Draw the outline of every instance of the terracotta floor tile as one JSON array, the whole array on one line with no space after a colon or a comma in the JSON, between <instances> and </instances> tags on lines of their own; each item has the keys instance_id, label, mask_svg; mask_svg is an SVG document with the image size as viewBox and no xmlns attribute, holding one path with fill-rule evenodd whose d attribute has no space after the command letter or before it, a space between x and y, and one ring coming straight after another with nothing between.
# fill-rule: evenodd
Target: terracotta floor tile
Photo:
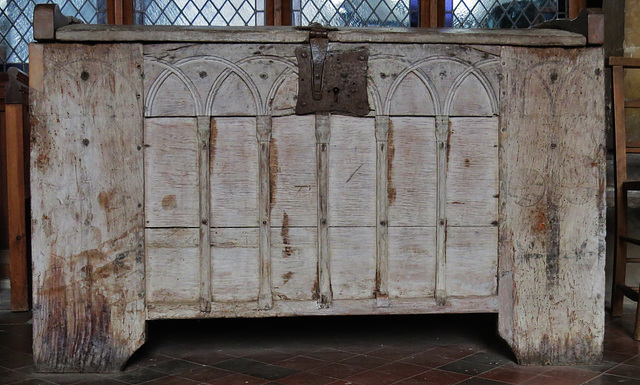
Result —
<instances>
[{"instance_id":1,"label":"terracotta floor tile","mask_svg":"<svg viewBox=\"0 0 640 385\"><path fill-rule=\"evenodd\" d=\"M335 378L328 377L314 374L310 373L300 373L295 375L279 379L278 378L278 383L285 385L325 385L330 383L335 382Z\"/></svg>"},{"instance_id":2,"label":"terracotta floor tile","mask_svg":"<svg viewBox=\"0 0 640 385\"><path fill-rule=\"evenodd\" d=\"M271 364L282 361L292 358L297 354L285 353L271 349L267 349L269 350L264 350L260 352L249 355L244 357L245 358L257 361Z\"/></svg>"},{"instance_id":3,"label":"terracotta floor tile","mask_svg":"<svg viewBox=\"0 0 640 385\"><path fill-rule=\"evenodd\" d=\"M330 364L320 367L316 368L310 371L311 372L317 374L328 376L333 378L342 379L346 378L355 374L363 372L367 370L366 368L357 367L340 363L328 363Z\"/></svg>"},{"instance_id":4,"label":"terracotta floor tile","mask_svg":"<svg viewBox=\"0 0 640 385\"><path fill-rule=\"evenodd\" d=\"M175 376L168 376L166 377L160 378L149 382L145 382L144 385L195 385L200 384L200 382Z\"/></svg>"},{"instance_id":5,"label":"terracotta floor tile","mask_svg":"<svg viewBox=\"0 0 640 385\"><path fill-rule=\"evenodd\" d=\"M233 375L210 381L206 382L211 385L262 385L271 381L259 378L258 378L240 374L233 374Z\"/></svg>"},{"instance_id":6,"label":"terracotta floor tile","mask_svg":"<svg viewBox=\"0 0 640 385\"><path fill-rule=\"evenodd\" d=\"M231 375L233 373L220 369L206 366L179 372L177 375L181 377L196 381L202 382L206 382L212 380L224 377Z\"/></svg>"},{"instance_id":7,"label":"terracotta floor tile","mask_svg":"<svg viewBox=\"0 0 640 385\"><path fill-rule=\"evenodd\" d=\"M640 385L640 380L624 377L616 376L614 375L603 374L586 383L585 385Z\"/></svg>"},{"instance_id":8,"label":"terracotta floor tile","mask_svg":"<svg viewBox=\"0 0 640 385\"><path fill-rule=\"evenodd\" d=\"M394 362L392 363L378 368L375 370L385 373L395 375L401 378L407 378L412 377L420 373L427 371L428 369L424 367L400 362Z\"/></svg>"},{"instance_id":9,"label":"terracotta floor tile","mask_svg":"<svg viewBox=\"0 0 640 385\"><path fill-rule=\"evenodd\" d=\"M444 371L438 369L434 369L413 377L415 379L420 380L427 384L434 385L450 385L457 384L465 380L470 378L470 376L463 374Z\"/></svg>"},{"instance_id":10,"label":"terracotta floor tile","mask_svg":"<svg viewBox=\"0 0 640 385\"><path fill-rule=\"evenodd\" d=\"M302 356L298 356L280 362L274 363L274 365L282 367L300 371L304 371L316 368L322 366L326 365L326 362L321 360L306 357Z\"/></svg>"},{"instance_id":11,"label":"terracotta floor tile","mask_svg":"<svg viewBox=\"0 0 640 385\"><path fill-rule=\"evenodd\" d=\"M400 361L407 363L422 366L429 368L435 368L447 364L456 360L452 358L447 358L435 355L431 351L427 351L422 353L410 356Z\"/></svg>"},{"instance_id":12,"label":"terracotta floor tile","mask_svg":"<svg viewBox=\"0 0 640 385\"><path fill-rule=\"evenodd\" d=\"M548 376L543 374L537 376L522 383L522 385L578 385L583 384L583 381L571 379Z\"/></svg>"},{"instance_id":13,"label":"terracotta floor tile","mask_svg":"<svg viewBox=\"0 0 640 385\"><path fill-rule=\"evenodd\" d=\"M534 373L527 371L509 367L499 367L483 373L477 376L483 378L504 382L510 384L520 384L525 381L530 379L538 375L538 373Z\"/></svg>"},{"instance_id":14,"label":"terracotta floor tile","mask_svg":"<svg viewBox=\"0 0 640 385\"><path fill-rule=\"evenodd\" d=\"M391 384L400 380L405 379L401 376L398 376L377 371L373 370L368 371L364 372L346 378L347 381L351 380L360 384L365 385L386 385Z\"/></svg>"},{"instance_id":15,"label":"terracotta floor tile","mask_svg":"<svg viewBox=\"0 0 640 385\"><path fill-rule=\"evenodd\" d=\"M625 364L621 364L607 371L607 374L611 374L621 376L637 379L640 379L640 366L627 365Z\"/></svg>"},{"instance_id":16,"label":"terracotta floor tile","mask_svg":"<svg viewBox=\"0 0 640 385\"><path fill-rule=\"evenodd\" d=\"M547 376L565 379L573 381L578 381L581 383L585 382L597 376L599 372L590 371L571 367L556 367L544 373L545 376Z\"/></svg>"},{"instance_id":17,"label":"terracotta floor tile","mask_svg":"<svg viewBox=\"0 0 640 385\"><path fill-rule=\"evenodd\" d=\"M335 349L323 349L318 351L306 354L305 355L306 357L323 360L323 361L332 362L340 361L354 356L358 354L356 354Z\"/></svg>"},{"instance_id":18,"label":"terracotta floor tile","mask_svg":"<svg viewBox=\"0 0 640 385\"><path fill-rule=\"evenodd\" d=\"M340 361L341 364L345 364L347 365L360 367L370 369L378 368L382 366L387 365L390 361L379 358L362 355L357 356Z\"/></svg>"},{"instance_id":19,"label":"terracotta floor tile","mask_svg":"<svg viewBox=\"0 0 640 385\"><path fill-rule=\"evenodd\" d=\"M473 376L486 372L494 368L493 366L472 362L471 362L462 359L439 367L439 369L468 375Z\"/></svg>"}]
</instances>

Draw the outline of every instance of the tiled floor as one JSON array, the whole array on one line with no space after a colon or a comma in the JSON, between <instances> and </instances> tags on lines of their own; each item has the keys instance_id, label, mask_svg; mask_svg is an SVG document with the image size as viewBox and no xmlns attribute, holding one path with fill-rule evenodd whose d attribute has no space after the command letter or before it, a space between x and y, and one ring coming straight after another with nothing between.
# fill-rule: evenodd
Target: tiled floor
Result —
<instances>
[{"instance_id":1,"label":"tiled floor","mask_svg":"<svg viewBox=\"0 0 640 385\"><path fill-rule=\"evenodd\" d=\"M240 320L174 321L158 321L150 323L148 343L131 359L124 372L113 374L41 374L33 372L31 350L31 327L28 313L16 314L0 311L0 384L135 384L288 385L383 385L392 384L415 385L477 385L522 384L530 385L627 384L640 384L640 344L630 339L632 315L614 320L607 318L604 361L601 365L574 367L524 367L516 365L509 350L496 335L496 317L492 315L343 317Z\"/></svg>"}]
</instances>

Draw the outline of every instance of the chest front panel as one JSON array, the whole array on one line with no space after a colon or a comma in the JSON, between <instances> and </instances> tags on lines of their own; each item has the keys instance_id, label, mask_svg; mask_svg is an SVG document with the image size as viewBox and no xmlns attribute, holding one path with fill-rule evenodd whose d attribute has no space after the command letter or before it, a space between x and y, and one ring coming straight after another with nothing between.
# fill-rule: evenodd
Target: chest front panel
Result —
<instances>
[{"instance_id":1,"label":"chest front panel","mask_svg":"<svg viewBox=\"0 0 640 385\"><path fill-rule=\"evenodd\" d=\"M426 311L497 311L498 124L499 48L437 45L364 45L329 43L329 52L367 49L367 90L370 113L364 118L326 113L295 115L299 76L294 44L239 44L145 45L145 191L147 296L150 318L203 316L296 314L320 311L339 313L414 312L418 304Z\"/></svg>"}]
</instances>

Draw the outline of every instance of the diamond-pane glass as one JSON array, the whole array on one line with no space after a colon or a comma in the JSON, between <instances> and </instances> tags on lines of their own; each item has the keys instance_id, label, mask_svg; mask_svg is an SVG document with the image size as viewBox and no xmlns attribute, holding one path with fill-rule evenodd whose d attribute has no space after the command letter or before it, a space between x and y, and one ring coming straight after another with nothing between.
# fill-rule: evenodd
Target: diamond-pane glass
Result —
<instances>
[{"instance_id":1,"label":"diamond-pane glass","mask_svg":"<svg viewBox=\"0 0 640 385\"><path fill-rule=\"evenodd\" d=\"M546 20L567 18L568 14L567 0L445 0L445 26L457 28L527 28Z\"/></svg>"},{"instance_id":2,"label":"diamond-pane glass","mask_svg":"<svg viewBox=\"0 0 640 385\"><path fill-rule=\"evenodd\" d=\"M6 49L5 60L3 64L23 64L28 62L28 45L33 39L33 31L32 27L33 15L33 10L36 4L45 3L54 3L58 4L65 15L76 17L86 23L105 23L105 0L0 0L0 45Z\"/></svg>"},{"instance_id":3,"label":"diamond-pane glass","mask_svg":"<svg viewBox=\"0 0 640 385\"><path fill-rule=\"evenodd\" d=\"M238 26L255 26L264 25L264 0L144 0L143 10L138 11L143 15L139 23L147 25L183 25Z\"/></svg>"},{"instance_id":4,"label":"diamond-pane glass","mask_svg":"<svg viewBox=\"0 0 640 385\"><path fill-rule=\"evenodd\" d=\"M413 2L409 0L302 0L293 2L292 19L294 25L309 25L313 23L318 23L328 26L340 27L344 26L355 27L371 26L396 27L407 27L414 26L412 20L417 20L417 7L412 7Z\"/></svg>"}]
</instances>

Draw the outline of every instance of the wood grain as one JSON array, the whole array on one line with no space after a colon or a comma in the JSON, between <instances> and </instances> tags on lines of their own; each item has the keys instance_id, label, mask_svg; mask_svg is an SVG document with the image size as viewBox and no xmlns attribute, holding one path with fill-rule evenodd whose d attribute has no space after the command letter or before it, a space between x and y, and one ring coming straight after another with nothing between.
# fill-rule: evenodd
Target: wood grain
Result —
<instances>
[{"instance_id":1,"label":"wood grain","mask_svg":"<svg viewBox=\"0 0 640 385\"><path fill-rule=\"evenodd\" d=\"M328 231L330 218L329 194L330 186L329 162L330 140L332 132L332 117L327 113L316 113L315 120L317 179L318 183L317 194L317 281L316 297L319 308L330 308L333 297L330 262L329 239Z\"/></svg>"},{"instance_id":2,"label":"wood grain","mask_svg":"<svg viewBox=\"0 0 640 385\"><path fill-rule=\"evenodd\" d=\"M356 299L373 298L376 287L376 227L331 227L328 232L329 242L329 251L331 278L331 287L335 299Z\"/></svg>"},{"instance_id":3,"label":"wood grain","mask_svg":"<svg viewBox=\"0 0 640 385\"><path fill-rule=\"evenodd\" d=\"M258 197L259 219L259 249L260 271L259 278L260 282L259 295L259 308L267 310L273 306L271 264L271 223L270 219L271 207L270 159L270 149L272 130L272 120L271 116L256 116L256 135L258 143L259 175Z\"/></svg>"},{"instance_id":4,"label":"wood grain","mask_svg":"<svg viewBox=\"0 0 640 385\"><path fill-rule=\"evenodd\" d=\"M465 296L488 296L497 294L497 283L498 265L497 250L498 234L497 227L447 227L446 259L447 257L446 269L447 295L460 297Z\"/></svg>"},{"instance_id":5,"label":"wood grain","mask_svg":"<svg viewBox=\"0 0 640 385\"><path fill-rule=\"evenodd\" d=\"M376 226L376 157L375 120L371 118L358 118L333 115L331 119L331 141L329 155L329 193L328 221L330 226Z\"/></svg>"},{"instance_id":6,"label":"wood grain","mask_svg":"<svg viewBox=\"0 0 640 385\"><path fill-rule=\"evenodd\" d=\"M605 171L604 108L603 99L591 95L603 95L603 51L599 48L579 50L565 49L527 49L504 47L502 55L504 81L502 88L500 174L502 179L500 193L500 294L501 298L500 333L510 344L520 362L526 364L568 364L597 362L601 359L604 320L605 200Z\"/></svg>"},{"instance_id":7,"label":"wood grain","mask_svg":"<svg viewBox=\"0 0 640 385\"><path fill-rule=\"evenodd\" d=\"M447 222L449 226L496 226L498 217L498 118L450 118L451 126L450 145L446 187L447 192L446 203Z\"/></svg>"},{"instance_id":8,"label":"wood grain","mask_svg":"<svg viewBox=\"0 0 640 385\"><path fill-rule=\"evenodd\" d=\"M71 25L56 30L57 41L92 42L110 42L114 41L125 42L190 42L211 43L215 42L262 43L303 43L308 37L308 32L288 27L222 27L168 26L126 26L104 25ZM583 46L587 43L583 35L557 30L528 29L514 31L510 30L421 29L388 28L382 33L378 29L364 28L344 29L339 31L329 32L330 41L349 43L420 43L453 44L509 45L518 46Z\"/></svg>"},{"instance_id":9,"label":"wood grain","mask_svg":"<svg viewBox=\"0 0 640 385\"><path fill-rule=\"evenodd\" d=\"M258 241L260 229L256 228L218 228L212 229L211 237L212 247L212 284L213 300L217 302L234 303L239 302L256 301L252 306L257 307L260 282L259 276L260 272ZM212 312L216 311L213 303Z\"/></svg>"},{"instance_id":10,"label":"wood grain","mask_svg":"<svg viewBox=\"0 0 640 385\"><path fill-rule=\"evenodd\" d=\"M316 146L314 116L289 116L273 118L273 131L271 141L271 218L273 226L294 227L300 227L317 226L317 183L315 150Z\"/></svg>"},{"instance_id":11,"label":"wood grain","mask_svg":"<svg viewBox=\"0 0 640 385\"><path fill-rule=\"evenodd\" d=\"M323 308L317 308L317 301L275 301L273 310L265 311L257 310L257 303L250 302L238 303L214 303L210 314L200 312L197 308L197 303L169 304L154 303L149 306L149 319L182 319L207 318L213 315L220 318L233 318L246 317L251 318L285 316L368 315L409 314L479 313L496 313L498 309L498 296L478 297L450 298L446 306L438 305L434 298L410 299L397 299L392 301L392 306L386 307L378 307L376 299L344 300L335 300L330 311Z\"/></svg>"},{"instance_id":12,"label":"wood grain","mask_svg":"<svg viewBox=\"0 0 640 385\"><path fill-rule=\"evenodd\" d=\"M183 228L181 229L145 229L145 236L146 255L145 266L147 303L174 303L189 302L196 303L197 310L202 311L201 265L199 228Z\"/></svg>"},{"instance_id":13,"label":"wood grain","mask_svg":"<svg viewBox=\"0 0 640 385\"><path fill-rule=\"evenodd\" d=\"M142 48L136 44L72 45L71 44L31 45L34 60L29 63L35 74L30 80L33 130L31 158L32 181L33 275L34 298L33 315L34 362L38 371L55 372L115 371L121 369L129 357L145 341L144 236L144 192L143 163Z\"/></svg>"},{"instance_id":14,"label":"wood grain","mask_svg":"<svg viewBox=\"0 0 640 385\"><path fill-rule=\"evenodd\" d=\"M256 118L231 118L215 117L212 124L211 143L211 227L257 227L259 217L257 188L259 180L258 159L258 144L256 138Z\"/></svg>"},{"instance_id":15,"label":"wood grain","mask_svg":"<svg viewBox=\"0 0 640 385\"><path fill-rule=\"evenodd\" d=\"M210 214L210 152L211 118L208 116L199 116L197 119L198 165L199 217L199 258L200 264L199 268L200 274L200 310L204 312L210 312L211 294L211 258L209 216Z\"/></svg>"},{"instance_id":16,"label":"wood grain","mask_svg":"<svg viewBox=\"0 0 640 385\"><path fill-rule=\"evenodd\" d=\"M388 159L388 141L390 124L390 120L388 116L376 116L375 121L376 153L376 239L377 243L376 252L376 296L379 300L381 305L387 300L388 296L389 253L388 240L388 226L389 222L388 213L389 204L388 193L388 168L389 164Z\"/></svg>"},{"instance_id":17,"label":"wood grain","mask_svg":"<svg viewBox=\"0 0 640 385\"><path fill-rule=\"evenodd\" d=\"M145 214L147 227L200 227L200 216L199 163L200 155L198 136L198 127L196 118L145 118L144 144L145 168Z\"/></svg>"},{"instance_id":18,"label":"wood grain","mask_svg":"<svg viewBox=\"0 0 640 385\"><path fill-rule=\"evenodd\" d=\"M436 234L435 227L389 227L389 298L418 298L433 297L435 293L436 249Z\"/></svg>"},{"instance_id":19,"label":"wood grain","mask_svg":"<svg viewBox=\"0 0 640 385\"><path fill-rule=\"evenodd\" d=\"M389 226L435 226L436 220L436 154L435 125L434 118L406 117L391 117L388 147L388 174Z\"/></svg>"}]
</instances>

